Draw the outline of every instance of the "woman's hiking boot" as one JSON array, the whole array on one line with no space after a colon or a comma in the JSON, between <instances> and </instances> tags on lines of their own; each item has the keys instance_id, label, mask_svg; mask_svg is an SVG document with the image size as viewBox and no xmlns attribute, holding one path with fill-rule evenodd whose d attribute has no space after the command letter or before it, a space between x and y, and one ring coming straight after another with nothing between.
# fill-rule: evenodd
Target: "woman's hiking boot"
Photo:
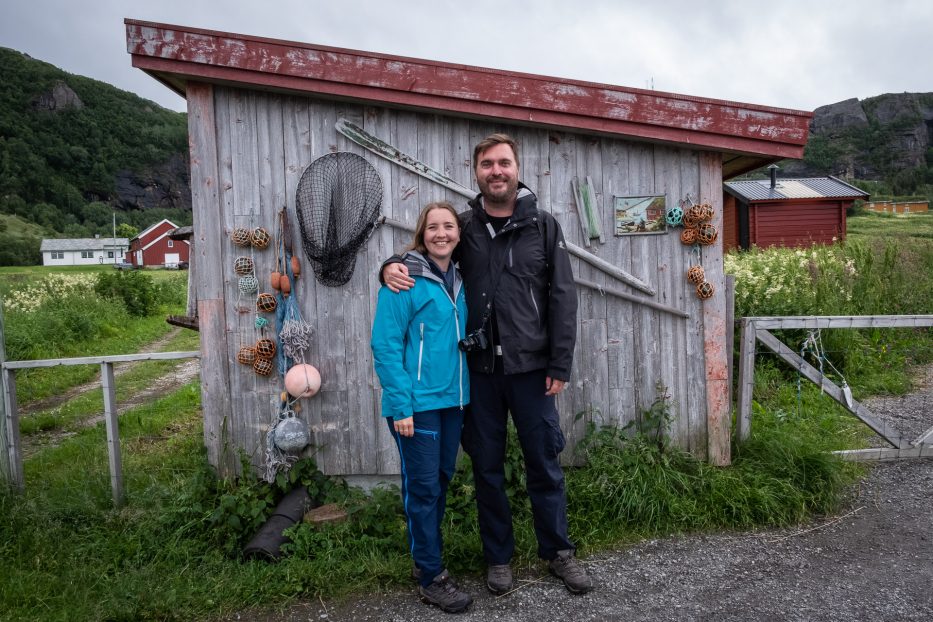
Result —
<instances>
[{"instance_id":1,"label":"woman's hiking boot","mask_svg":"<svg viewBox=\"0 0 933 622\"><path fill-rule=\"evenodd\" d=\"M465 610L472 602L472 597L467 593L459 589L445 569L441 574L434 578L431 584L427 586L419 586L418 590L422 601L436 606L448 613L459 613Z\"/></svg>"}]
</instances>

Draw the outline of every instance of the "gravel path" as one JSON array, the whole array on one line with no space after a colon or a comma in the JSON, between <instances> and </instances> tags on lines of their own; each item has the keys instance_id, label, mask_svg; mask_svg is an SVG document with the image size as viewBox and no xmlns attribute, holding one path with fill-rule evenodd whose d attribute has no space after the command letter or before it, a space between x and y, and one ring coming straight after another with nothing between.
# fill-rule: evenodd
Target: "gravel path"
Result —
<instances>
[{"instance_id":1,"label":"gravel path","mask_svg":"<svg viewBox=\"0 0 933 622\"><path fill-rule=\"evenodd\" d=\"M242 612L227 619L241 620L341 622L435 620L544 622L548 620L711 621L721 622L755 620L808 621L933 621L933 458L881 463L859 484L839 515L790 529L740 533L691 535L647 541L626 549L597 554L584 560L599 588L585 596L573 596L540 565L518 575L520 589L501 598L490 595L475 576L460 582L476 599L468 611L453 618L416 600L413 588L366 595L341 604L306 601L279 612ZM932 366L924 371L918 391L904 397L870 401L877 414L896 422L912 439L933 424Z\"/></svg>"}]
</instances>

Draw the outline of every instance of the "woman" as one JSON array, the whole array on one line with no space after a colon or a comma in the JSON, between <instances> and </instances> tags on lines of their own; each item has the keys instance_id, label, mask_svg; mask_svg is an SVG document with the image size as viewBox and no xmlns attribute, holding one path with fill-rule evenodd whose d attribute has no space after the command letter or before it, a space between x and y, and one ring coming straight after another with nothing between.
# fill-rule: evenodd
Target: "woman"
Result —
<instances>
[{"instance_id":1,"label":"woman","mask_svg":"<svg viewBox=\"0 0 933 622\"><path fill-rule=\"evenodd\" d=\"M441 531L448 485L454 473L465 407L469 400L469 382L465 356L458 348L458 341L464 337L467 311L459 271L450 259L461 236L456 212L450 203L438 202L427 205L419 216L412 245L402 258L416 284L412 289L396 294L383 287L379 293L371 340L375 367L383 389L382 412L399 450L401 466L401 492L408 525L410 544L421 599L451 613L464 611L472 601L470 595L460 590L443 565Z\"/></svg>"}]
</instances>

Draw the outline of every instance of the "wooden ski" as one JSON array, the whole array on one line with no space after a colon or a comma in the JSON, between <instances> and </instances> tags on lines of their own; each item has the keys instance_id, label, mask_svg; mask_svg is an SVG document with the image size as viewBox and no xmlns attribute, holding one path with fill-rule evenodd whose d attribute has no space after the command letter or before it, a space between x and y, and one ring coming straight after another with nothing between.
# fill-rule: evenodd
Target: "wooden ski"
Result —
<instances>
[{"instance_id":1,"label":"wooden ski","mask_svg":"<svg viewBox=\"0 0 933 622\"><path fill-rule=\"evenodd\" d=\"M474 198L478 193L460 184L444 174L428 166L369 133L344 118L339 118L335 124L335 129L350 140L377 155L470 199ZM565 240L566 247L571 254L624 283L647 294L656 295L656 290L636 277L574 244Z\"/></svg>"}]
</instances>

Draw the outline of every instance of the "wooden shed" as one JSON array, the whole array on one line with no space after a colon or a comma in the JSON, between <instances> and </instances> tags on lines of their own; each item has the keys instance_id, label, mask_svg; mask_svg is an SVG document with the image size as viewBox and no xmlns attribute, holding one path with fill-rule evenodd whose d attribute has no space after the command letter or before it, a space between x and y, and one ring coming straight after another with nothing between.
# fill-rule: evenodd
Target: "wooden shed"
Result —
<instances>
[{"instance_id":1,"label":"wooden shed","mask_svg":"<svg viewBox=\"0 0 933 622\"><path fill-rule=\"evenodd\" d=\"M777 179L776 168L771 168L771 179L724 182L723 217L723 242L725 252L735 248L748 249L754 246L765 248L773 246L808 247L814 244L831 244L837 240L844 240L846 233L846 213L856 200L866 200L870 194L835 177L799 178Z\"/></svg>"},{"instance_id":2,"label":"wooden shed","mask_svg":"<svg viewBox=\"0 0 933 622\"><path fill-rule=\"evenodd\" d=\"M243 310L233 263L241 251L229 239L234 227L274 227L276 214L283 206L294 216L296 183L313 159L337 150L359 154L376 168L384 186L381 215L412 225L423 204L440 199L466 206L462 194L362 148L336 129L343 119L467 188L476 188L471 167L472 145L493 131L506 131L520 144L521 178L562 225L567 241L635 278L636 288L574 256L574 270L579 282L579 329L571 387L560 396L559 407L570 450L591 423L624 425L655 401L661 389L671 396L673 418L669 432L675 443L717 464L729 463L730 421L726 336L728 330L721 243L702 248L701 262L716 294L702 302L684 274L699 256L679 240L679 229L626 233L623 214L631 197L663 199L668 208L688 199L714 206L714 226L722 228L722 180L803 152L811 113L161 24L126 19L127 45L133 64L188 99L198 313L200 322L203 406L208 457L223 475L237 471L237 452L244 451L258 467L263 461L264 433L275 415L282 379L260 377L235 361L238 347L255 339L254 317ZM298 282L295 299L315 329L308 359L322 371L321 393L303 401L301 415L312 431L312 452L325 473L378 477L398 472L397 453L379 416L380 391L369 346L379 263L410 240L409 232L383 225L359 252L352 278L342 287L326 287L309 273ZM603 238L584 232L573 189L588 191L592 219ZM274 265L274 253L255 253L257 273L263 283Z\"/></svg>"}]
</instances>

